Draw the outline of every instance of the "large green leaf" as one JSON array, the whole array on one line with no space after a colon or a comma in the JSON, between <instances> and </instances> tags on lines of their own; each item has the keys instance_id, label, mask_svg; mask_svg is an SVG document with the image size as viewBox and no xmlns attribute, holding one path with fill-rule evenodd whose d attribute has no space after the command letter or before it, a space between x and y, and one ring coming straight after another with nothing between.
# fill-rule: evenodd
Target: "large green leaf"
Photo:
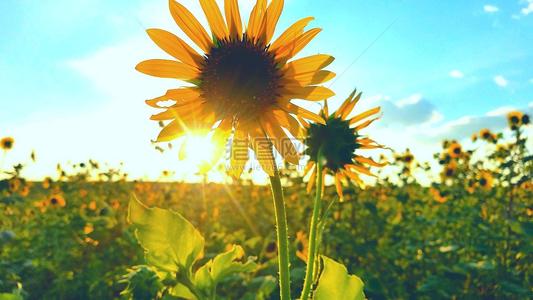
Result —
<instances>
[{"instance_id":1,"label":"large green leaf","mask_svg":"<svg viewBox=\"0 0 533 300\"><path fill-rule=\"evenodd\" d=\"M145 206L133 196L129 206L128 220L135 226L137 239L145 250L147 259L150 264L169 272L182 272L189 273L193 264L198 258L202 252L204 247L204 239L194 226L178 213L158 208L149 208Z\"/></svg>"},{"instance_id":2,"label":"large green leaf","mask_svg":"<svg viewBox=\"0 0 533 300\"><path fill-rule=\"evenodd\" d=\"M343 299L344 300L364 300L365 296L363 292L363 288L364 284L360 278L354 275L349 275L345 266L325 256L320 256L320 258L322 269L314 295L313 299L318 300Z\"/></svg>"},{"instance_id":3,"label":"large green leaf","mask_svg":"<svg viewBox=\"0 0 533 300\"><path fill-rule=\"evenodd\" d=\"M236 261L244 256L244 251L241 246L234 245L232 249L224 253L219 254L213 259L209 261L196 272L195 277L195 285L201 288L205 289L209 287L213 288L223 279L230 275L238 273L250 272L256 269L256 264L252 261L248 261L244 263Z\"/></svg>"}]
</instances>

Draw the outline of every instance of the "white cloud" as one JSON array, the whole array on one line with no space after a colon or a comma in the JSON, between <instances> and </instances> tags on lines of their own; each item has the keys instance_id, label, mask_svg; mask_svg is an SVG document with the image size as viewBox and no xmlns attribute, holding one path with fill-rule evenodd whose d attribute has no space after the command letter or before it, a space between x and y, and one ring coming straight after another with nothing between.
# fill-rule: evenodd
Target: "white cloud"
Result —
<instances>
[{"instance_id":1,"label":"white cloud","mask_svg":"<svg viewBox=\"0 0 533 300\"><path fill-rule=\"evenodd\" d=\"M464 75L461 71L457 70L452 70L451 72L450 70L449 76L453 78L463 78L464 76Z\"/></svg>"},{"instance_id":2,"label":"white cloud","mask_svg":"<svg viewBox=\"0 0 533 300\"><path fill-rule=\"evenodd\" d=\"M502 87L506 87L508 84L508 80L504 77L502 75L498 75L494 77L494 81L498 86Z\"/></svg>"},{"instance_id":3,"label":"white cloud","mask_svg":"<svg viewBox=\"0 0 533 300\"><path fill-rule=\"evenodd\" d=\"M533 13L533 0L527 0L527 6L521 9L521 13L524 15L530 15L528 14Z\"/></svg>"},{"instance_id":4,"label":"white cloud","mask_svg":"<svg viewBox=\"0 0 533 300\"><path fill-rule=\"evenodd\" d=\"M497 6L486 4L488 5L484 5L484 8L483 6L485 12L490 13L494 13L499 11L499 8Z\"/></svg>"}]
</instances>

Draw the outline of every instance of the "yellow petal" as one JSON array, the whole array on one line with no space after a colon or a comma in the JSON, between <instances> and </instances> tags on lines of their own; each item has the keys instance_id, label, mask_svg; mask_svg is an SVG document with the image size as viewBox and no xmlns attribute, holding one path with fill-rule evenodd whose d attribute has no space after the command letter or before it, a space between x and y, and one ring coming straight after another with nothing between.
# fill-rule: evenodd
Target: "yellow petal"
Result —
<instances>
[{"instance_id":1,"label":"yellow petal","mask_svg":"<svg viewBox=\"0 0 533 300\"><path fill-rule=\"evenodd\" d=\"M360 156L356 156L355 159L357 161L361 163L363 163L376 167L382 167L388 165L385 163L380 163L376 162L372 159L367 157Z\"/></svg>"},{"instance_id":2,"label":"yellow petal","mask_svg":"<svg viewBox=\"0 0 533 300\"><path fill-rule=\"evenodd\" d=\"M376 177L376 175L372 174L369 169L359 165L351 164L352 165L348 165L348 168L356 170L358 172L369 176Z\"/></svg>"},{"instance_id":3,"label":"yellow petal","mask_svg":"<svg viewBox=\"0 0 533 300\"><path fill-rule=\"evenodd\" d=\"M315 72L324 68L329 65L334 61L334 57L327 55L319 54L295 60L287 64L285 68L285 76L292 76L311 72Z\"/></svg>"},{"instance_id":4,"label":"yellow petal","mask_svg":"<svg viewBox=\"0 0 533 300\"><path fill-rule=\"evenodd\" d=\"M276 59L283 61L288 61L298 53L317 35L322 31L318 28L314 28L304 33L295 39L295 40L276 50Z\"/></svg>"},{"instance_id":5,"label":"yellow petal","mask_svg":"<svg viewBox=\"0 0 533 300\"><path fill-rule=\"evenodd\" d=\"M148 105L157 108L166 108L168 107L158 105L159 102L168 100L172 100L183 103L196 100L200 97L200 91L195 88L181 88L177 89L172 89L167 91L165 95L145 101Z\"/></svg>"},{"instance_id":6,"label":"yellow petal","mask_svg":"<svg viewBox=\"0 0 533 300\"><path fill-rule=\"evenodd\" d=\"M359 176L355 173L348 170L343 170L343 173L349 178L354 181L360 186L364 185L362 181Z\"/></svg>"},{"instance_id":7,"label":"yellow petal","mask_svg":"<svg viewBox=\"0 0 533 300\"><path fill-rule=\"evenodd\" d=\"M285 111L281 110L273 110L272 112L272 116L278 121L280 125L287 129L291 134L293 137L301 140L305 138L305 136L304 131L302 127L295 118Z\"/></svg>"},{"instance_id":8,"label":"yellow petal","mask_svg":"<svg viewBox=\"0 0 533 300\"><path fill-rule=\"evenodd\" d=\"M284 5L284 1L282 0L272 0L266 12L266 37L265 44L268 44L272 38L273 35Z\"/></svg>"},{"instance_id":9,"label":"yellow petal","mask_svg":"<svg viewBox=\"0 0 533 300\"><path fill-rule=\"evenodd\" d=\"M319 101L327 99L335 95L333 91L325 87L319 86L294 87L293 87L284 87L281 93L289 98L298 99L303 99L313 101Z\"/></svg>"},{"instance_id":10,"label":"yellow petal","mask_svg":"<svg viewBox=\"0 0 533 300\"><path fill-rule=\"evenodd\" d=\"M323 112L326 117L330 116L329 115L329 112L328 103L326 99L324 102Z\"/></svg>"},{"instance_id":11,"label":"yellow petal","mask_svg":"<svg viewBox=\"0 0 533 300\"><path fill-rule=\"evenodd\" d=\"M268 135L271 141L275 147L285 160L290 163L296 165L299 163L300 158L298 152L294 146L293 141L290 139L279 125L279 123L273 118L269 118L269 116L265 115L261 123L262 123L264 129Z\"/></svg>"},{"instance_id":12,"label":"yellow petal","mask_svg":"<svg viewBox=\"0 0 533 300\"><path fill-rule=\"evenodd\" d=\"M341 114L341 118L344 119L346 119L360 99L362 94L361 91L354 99L345 106Z\"/></svg>"},{"instance_id":13,"label":"yellow petal","mask_svg":"<svg viewBox=\"0 0 533 300\"><path fill-rule=\"evenodd\" d=\"M314 121L325 125L325 121L322 117L303 108L288 102L289 103L282 104L278 104L279 107L287 112L294 114L300 117Z\"/></svg>"},{"instance_id":14,"label":"yellow petal","mask_svg":"<svg viewBox=\"0 0 533 300\"><path fill-rule=\"evenodd\" d=\"M266 23L263 22L263 17L266 11L266 0L257 0L257 1L250 15L247 31L247 35L249 39L255 41L255 39L259 34L261 26Z\"/></svg>"},{"instance_id":15,"label":"yellow petal","mask_svg":"<svg viewBox=\"0 0 533 300\"><path fill-rule=\"evenodd\" d=\"M242 37L242 23L240 14L237 0L224 0L224 4L226 19L228 25L229 31L230 36L240 38Z\"/></svg>"},{"instance_id":16,"label":"yellow petal","mask_svg":"<svg viewBox=\"0 0 533 300\"><path fill-rule=\"evenodd\" d=\"M370 120L368 120L361 124L356 127L355 126L355 131L357 132L369 126L370 125L375 121L381 118L378 117Z\"/></svg>"},{"instance_id":17,"label":"yellow petal","mask_svg":"<svg viewBox=\"0 0 533 300\"><path fill-rule=\"evenodd\" d=\"M324 83L334 78L336 74L333 72L322 70L314 73L312 72L296 75L294 77L282 80L282 84L289 86L299 86L316 85Z\"/></svg>"},{"instance_id":18,"label":"yellow petal","mask_svg":"<svg viewBox=\"0 0 533 300\"><path fill-rule=\"evenodd\" d=\"M357 115L350 119L349 123L352 125L372 115L376 114L380 112L380 107L377 107L366 111L362 113Z\"/></svg>"},{"instance_id":19,"label":"yellow petal","mask_svg":"<svg viewBox=\"0 0 533 300\"><path fill-rule=\"evenodd\" d=\"M177 120L175 120L171 122L161 130L157 139L158 142L167 142L177 138L181 136L186 132L186 128L181 120L175 119Z\"/></svg>"},{"instance_id":20,"label":"yellow petal","mask_svg":"<svg viewBox=\"0 0 533 300\"><path fill-rule=\"evenodd\" d=\"M308 161L308 163L307 163L305 168L303 172L303 176L305 177L311 170L314 166L316 164L312 161Z\"/></svg>"},{"instance_id":21,"label":"yellow petal","mask_svg":"<svg viewBox=\"0 0 533 300\"><path fill-rule=\"evenodd\" d=\"M195 113L199 112L198 110L199 106L206 102L202 101L192 101L181 105L169 107L167 110L161 113L154 115L149 119L154 120L167 120L174 119L178 117L191 117Z\"/></svg>"},{"instance_id":22,"label":"yellow petal","mask_svg":"<svg viewBox=\"0 0 533 300\"><path fill-rule=\"evenodd\" d=\"M200 0L201 6L205 14L210 27L213 34L218 40L224 40L228 35L228 31L227 27L220 10L215 0Z\"/></svg>"},{"instance_id":23,"label":"yellow petal","mask_svg":"<svg viewBox=\"0 0 533 300\"><path fill-rule=\"evenodd\" d=\"M333 115L337 118L341 116L344 111L345 107L351 103L357 91L358 90L354 89L351 94L350 94L336 111Z\"/></svg>"},{"instance_id":24,"label":"yellow petal","mask_svg":"<svg viewBox=\"0 0 533 300\"><path fill-rule=\"evenodd\" d=\"M169 0L169 7L171 14L173 18L177 24L190 39L199 47L204 51L208 52L212 46L212 42L209 36L203 27L189 10L179 3L174 0Z\"/></svg>"},{"instance_id":25,"label":"yellow petal","mask_svg":"<svg viewBox=\"0 0 533 300\"><path fill-rule=\"evenodd\" d=\"M192 48L188 44L178 37L171 33L164 30L158 29L148 29L147 32L149 36L154 42L158 46L167 53L172 56L184 63L196 68L200 68L202 64L204 59Z\"/></svg>"},{"instance_id":26,"label":"yellow petal","mask_svg":"<svg viewBox=\"0 0 533 300\"><path fill-rule=\"evenodd\" d=\"M296 38L303 33L303 29L315 18L312 17L309 17L301 19L292 25L275 40L272 44L270 48L271 51L276 51L278 48L282 47L291 42Z\"/></svg>"},{"instance_id":27,"label":"yellow petal","mask_svg":"<svg viewBox=\"0 0 533 300\"><path fill-rule=\"evenodd\" d=\"M150 59L152 60L147 60L140 63L136 66L136 70L145 74L157 77L168 78L173 78L183 80L191 80L197 77L199 73L192 67L183 63L175 61L170 60L156 59Z\"/></svg>"}]
</instances>

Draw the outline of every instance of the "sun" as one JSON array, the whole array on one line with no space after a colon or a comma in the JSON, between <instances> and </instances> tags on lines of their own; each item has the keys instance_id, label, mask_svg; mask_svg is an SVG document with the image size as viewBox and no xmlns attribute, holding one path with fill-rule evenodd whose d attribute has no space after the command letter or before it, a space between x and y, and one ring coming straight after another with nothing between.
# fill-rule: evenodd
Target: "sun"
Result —
<instances>
[{"instance_id":1,"label":"sun","mask_svg":"<svg viewBox=\"0 0 533 300\"><path fill-rule=\"evenodd\" d=\"M214 155L216 148L214 144L209 136L193 135L187 135L184 140L180 152L180 159L184 159L192 163L197 166L200 166L208 164L212 164L214 159L215 159Z\"/></svg>"}]
</instances>

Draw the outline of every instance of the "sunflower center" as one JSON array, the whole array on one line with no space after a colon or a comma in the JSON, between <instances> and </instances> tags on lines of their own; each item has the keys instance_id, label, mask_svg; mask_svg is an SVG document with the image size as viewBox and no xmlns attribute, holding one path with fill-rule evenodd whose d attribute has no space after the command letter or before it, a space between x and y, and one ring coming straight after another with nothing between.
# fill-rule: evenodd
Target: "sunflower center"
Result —
<instances>
[{"instance_id":1,"label":"sunflower center","mask_svg":"<svg viewBox=\"0 0 533 300\"><path fill-rule=\"evenodd\" d=\"M200 86L204 98L213 105L218 116L225 117L229 116L246 117L254 118L264 109L274 104L279 94L281 74L274 57L263 44L256 44L244 38L243 40L227 40L219 41L206 56L200 77Z\"/></svg>"},{"instance_id":2,"label":"sunflower center","mask_svg":"<svg viewBox=\"0 0 533 300\"><path fill-rule=\"evenodd\" d=\"M361 146L355 141L358 135L354 128L350 128L349 122L340 118L328 117L325 125L314 123L308 128L308 136L306 140L307 149L306 153L312 161L316 161L319 149L321 149L322 155L326 160L325 167L335 172L344 167L344 165L353 163L353 158L355 150Z\"/></svg>"}]
</instances>

